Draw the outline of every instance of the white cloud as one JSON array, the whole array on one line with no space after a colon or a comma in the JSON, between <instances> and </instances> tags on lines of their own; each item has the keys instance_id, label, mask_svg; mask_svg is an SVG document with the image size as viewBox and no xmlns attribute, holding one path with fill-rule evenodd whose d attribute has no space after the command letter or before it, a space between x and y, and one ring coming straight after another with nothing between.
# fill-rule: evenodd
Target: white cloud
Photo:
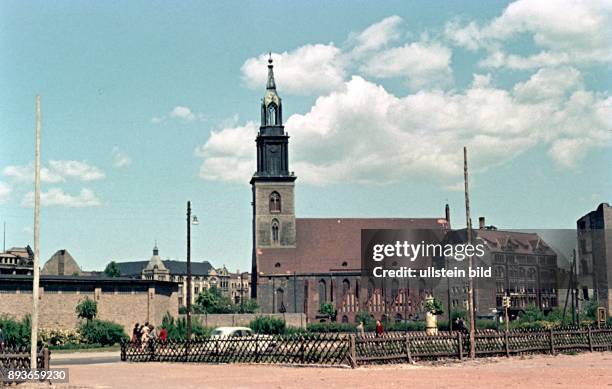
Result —
<instances>
[{"instance_id":1,"label":"white cloud","mask_svg":"<svg viewBox=\"0 0 612 389\"><path fill-rule=\"evenodd\" d=\"M393 15L373 24L361 32L350 39L355 45L353 52L354 54L358 55L385 47L389 43L398 40L401 36L400 25L403 21L401 17Z\"/></svg>"},{"instance_id":2,"label":"white cloud","mask_svg":"<svg viewBox=\"0 0 612 389\"><path fill-rule=\"evenodd\" d=\"M328 44L311 44L300 47L290 52L272 53L272 57L274 61L274 74L279 90L292 94L324 93L341 87L346 76L346 62L342 55L342 51L332 43ZM262 88L266 86L268 54L263 54L258 57L247 59L241 68L243 79L249 87Z\"/></svg>"},{"instance_id":3,"label":"white cloud","mask_svg":"<svg viewBox=\"0 0 612 389\"><path fill-rule=\"evenodd\" d=\"M122 151L118 146L114 146L112 149L111 153L112 161L113 166L117 168L127 167L127 166L131 165L132 161L130 157L128 156L126 152Z\"/></svg>"},{"instance_id":4,"label":"white cloud","mask_svg":"<svg viewBox=\"0 0 612 389\"><path fill-rule=\"evenodd\" d=\"M45 192L41 193L41 206L60 206L73 208L94 207L101 205L101 201L92 190L85 188L82 189L78 195L72 195L65 193L61 188L52 188ZM33 207L34 203L34 192L28 192L24 197L21 204L24 207Z\"/></svg>"},{"instance_id":5,"label":"white cloud","mask_svg":"<svg viewBox=\"0 0 612 389\"><path fill-rule=\"evenodd\" d=\"M362 67L362 71L368 75L381 78L404 77L408 79L410 84L413 88L418 88L429 84L442 83L446 83L450 80L451 74L451 70L450 66L452 53L450 49L438 43L418 42L414 42L400 47L392 48L381 52L376 55L371 57Z\"/></svg>"},{"instance_id":6,"label":"white cloud","mask_svg":"<svg viewBox=\"0 0 612 389\"><path fill-rule=\"evenodd\" d=\"M151 119L151 123L155 124L159 124L164 123L170 119L176 119L184 122L203 121L207 120L205 114L194 112L190 107L178 105L173 108L167 115L156 116Z\"/></svg>"},{"instance_id":7,"label":"white cloud","mask_svg":"<svg viewBox=\"0 0 612 389\"><path fill-rule=\"evenodd\" d=\"M170 117L177 118L187 121L192 121L196 118L194 114L191 110L190 108L183 106L177 106L173 108L173 109L170 113Z\"/></svg>"},{"instance_id":8,"label":"white cloud","mask_svg":"<svg viewBox=\"0 0 612 389\"><path fill-rule=\"evenodd\" d=\"M52 170L62 177L66 177L75 178L82 181L91 181L103 179L105 177L105 173L100 169L98 167L92 166L83 161L67 160L50 160L49 164Z\"/></svg>"},{"instance_id":9,"label":"white cloud","mask_svg":"<svg viewBox=\"0 0 612 389\"><path fill-rule=\"evenodd\" d=\"M213 131L207 143L195 149L195 155L204 159L199 174L201 178L209 180L226 181L239 181L246 177L253 174L255 167L253 166L252 159L254 143L253 141L257 133L257 129L254 122L249 122L243 126L222 128L219 132Z\"/></svg>"},{"instance_id":10,"label":"white cloud","mask_svg":"<svg viewBox=\"0 0 612 389\"><path fill-rule=\"evenodd\" d=\"M8 166L3 169L3 174L8 177L18 182L34 182L34 167L33 163L26 165L12 165ZM42 166L41 169L41 181L48 183L57 183L65 181L64 177L56 172L51 170L46 167Z\"/></svg>"},{"instance_id":11,"label":"white cloud","mask_svg":"<svg viewBox=\"0 0 612 389\"><path fill-rule=\"evenodd\" d=\"M10 197L10 195L12 191L12 187L6 183L1 181L0 182L0 204L1 204L7 201Z\"/></svg>"},{"instance_id":12,"label":"white cloud","mask_svg":"<svg viewBox=\"0 0 612 389\"><path fill-rule=\"evenodd\" d=\"M545 68L541 69L533 75L527 81L516 84L513 89L515 96L523 101L533 101L556 100L565 96L569 90L573 90L582 84L580 72L573 68L559 68L555 69Z\"/></svg>"},{"instance_id":13,"label":"white cloud","mask_svg":"<svg viewBox=\"0 0 612 389\"><path fill-rule=\"evenodd\" d=\"M488 23L480 26L473 22L463 25L456 20L448 23L445 28L446 36L457 45L472 50L485 47L489 52L488 57L481 62L481 66L524 69L571 64L604 63L612 61L612 53L609 42L612 41L612 31L609 27L612 20L612 1L581 1L571 0L559 1L519 0L508 5L502 14ZM506 53L503 46L507 43L519 38L524 34L530 36L534 45L541 50L533 55L524 56Z\"/></svg>"},{"instance_id":14,"label":"white cloud","mask_svg":"<svg viewBox=\"0 0 612 389\"><path fill-rule=\"evenodd\" d=\"M302 182L321 184L340 182L354 182L366 184L382 184L405 180L409 177L420 176L443 182L459 178L462 171L462 146L469 146L473 171L483 170L507 162L537 145L546 145L553 160L562 166L575 166L585 152L595 147L611 146L612 125L608 119L612 116L612 99L583 90L580 82L572 81L561 87L563 93L551 89L550 84L558 74L542 72L510 91L492 87L490 76L475 75L473 84L465 92L421 91L402 97L395 96L380 86L356 76L339 90L318 98L309 113L292 115L286 122L286 129L291 135L291 165ZM207 143L199 148L197 153L203 160L201 175L204 179L247 182L256 167L253 139L257 131L253 122L244 126L224 129L213 133ZM542 94L555 97L539 101L543 96L532 96L536 85L543 87ZM564 69L567 73L577 80L578 76L572 69Z\"/></svg>"}]
</instances>

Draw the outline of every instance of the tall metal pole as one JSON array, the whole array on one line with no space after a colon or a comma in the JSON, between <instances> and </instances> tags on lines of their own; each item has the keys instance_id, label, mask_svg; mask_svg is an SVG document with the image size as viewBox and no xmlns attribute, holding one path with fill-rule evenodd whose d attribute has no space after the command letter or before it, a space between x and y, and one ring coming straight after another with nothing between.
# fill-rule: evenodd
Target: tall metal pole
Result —
<instances>
[{"instance_id":1,"label":"tall metal pole","mask_svg":"<svg viewBox=\"0 0 612 389\"><path fill-rule=\"evenodd\" d=\"M469 275L468 298L468 304L470 323L470 330L469 334L470 346L470 358L475 358L475 314L474 301L473 278ZM469 189L468 178L467 149L464 145L464 179L465 201L466 213L467 235L467 244L472 244L472 226L470 214ZM469 255L468 260L469 261L468 268L472 270L473 264L473 257Z\"/></svg>"},{"instance_id":2,"label":"tall metal pole","mask_svg":"<svg viewBox=\"0 0 612 389\"><path fill-rule=\"evenodd\" d=\"M39 243L40 227L40 139L41 123L40 100L40 96L36 96L36 135L35 158L35 194L34 217L34 252L33 275L32 295L33 301L33 306L31 320L31 326L30 369L37 369L37 341L38 319L39 283L39 261L40 247Z\"/></svg>"},{"instance_id":3,"label":"tall metal pole","mask_svg":"<svg viewBox=\"0 0 612 389\"><path fill-rule=\"evenodd\" d=\"M191 205L189 200L187 203L187 291L186 295L187 301L187 339L191 340L192 327L191 324L191 276L192 278L191 262Z\"/></svg>"}]
</instances>

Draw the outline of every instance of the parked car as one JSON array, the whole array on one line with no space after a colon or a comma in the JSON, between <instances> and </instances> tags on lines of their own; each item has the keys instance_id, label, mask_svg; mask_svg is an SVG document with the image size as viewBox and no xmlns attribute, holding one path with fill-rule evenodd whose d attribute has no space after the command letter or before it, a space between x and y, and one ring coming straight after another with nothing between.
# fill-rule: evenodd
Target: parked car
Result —
<instances>
[{"instance_id":1,"label":"parked car","mask_svg":"<svg viewBox=\"0 0 612 389\"><path fill-rule=\"evenodd\" d=\"M252 337L254 334L251 328L244 327L216 327L211 333L211 338L216 339L234 337Z\"/></svg>"},{"instance_id":2,"label":"parked car","mask_svg":"<svg viewBox=\"0 0 612 389\"><path fill-rule=\"evenodd\" d=\"M255 334L252 329L245 327L217 327L211 332L210 341L207 346L207 350L219 353L234 352L243 352L262 353L274 349L276 344L273 337L269 335L265 335Z\"/></svg>"}]
</instances>

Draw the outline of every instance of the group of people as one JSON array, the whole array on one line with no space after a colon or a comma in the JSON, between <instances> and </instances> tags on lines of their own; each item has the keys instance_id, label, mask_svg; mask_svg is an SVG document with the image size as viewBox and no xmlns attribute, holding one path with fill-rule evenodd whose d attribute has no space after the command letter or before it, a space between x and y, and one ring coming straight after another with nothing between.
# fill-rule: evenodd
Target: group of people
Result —
<instances>
[{"instance_id":1,"label":"group of people","mask_svg":"<svg viewBox=\"0 0 612 389\"><path fill-rule=\"evenodd\" d=\"M149 323L150 322L146 322L142 325L136 323L133 329L132 338L132 343L146 345L152 340L154 341L158 339L163 343L165 343L167 339L167 329L162 326L158 332L154 325Z\"/></svg>"}]
</instances>

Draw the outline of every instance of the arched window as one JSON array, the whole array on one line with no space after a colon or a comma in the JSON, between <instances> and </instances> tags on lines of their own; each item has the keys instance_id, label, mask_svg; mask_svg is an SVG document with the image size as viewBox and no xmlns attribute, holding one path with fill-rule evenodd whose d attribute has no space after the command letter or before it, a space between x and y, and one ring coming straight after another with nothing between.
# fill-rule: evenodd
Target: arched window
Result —
<instances>
[{"instance_id":1,"label":"arched window","mask_svg":"<svg viewBox=\"0 0 612 389\"><path fill-rule=\"evenodd\" d=\"M347 315L343 315L341 321L342 319L342 323L348 323L349 321L348 317Z\"/></svg>"},{"instance_id":2,"label":"arched window","mask_svg":"<svg viewBox=\"0 0 612 389\"><path fill-rule=\"evenodd\" d=\"M266 121L268 125L276 125L277 123L276 117L277 119L276 110L276 105L272 103L267 108L267 119Z\"/></svg>"},{"instance_id":3,"label":"arched window","mask_svg":"<svg viewBox=\"0 0 612 389\"><path fill-rule=\"evenodd\" d=\"M279 241L279 223L277 219L273 219L271 224L272 240L273 243L278 243Z\"/></svg>"},{"instance_id":4,"label":"arched window","mask_svg":"<svg viewBox=\"0 0 612 389\"><path fill-rule=\"evenodd\" d=\"M274 213L278 213L281 212L281 197L279 193L275 191L270 194L269 201L269 208L270 212Z\"/></svg>"},{"instance_id":5,"label":"arched window","mask_svg":"<svg viewBox=\"0 0 612 389\"><path fill-rule=\"evenodd\" d=\"M318 284L319 302L320 304L326 302L327 300L327 292L326 283L324 279L321 279Z\"/></svg>"},{"instance_id":6,"label":"arched window","mask_svg":"<svg viewBox=\"0 0 612 389\"><path fill-rule=\"evenodd\" d=\"M286 311L285 305L284 302L284 291L282 288L278 288L276 292L277 293L277 297L276 299L277 303L277 307L276 312L281 313L285 313Z\"/></svg>"},{"instance_id":7,"label":"arched window","mask_svg":"<svg viewBox=\"0 0 612 389\"><path fill-rule=\"evenodd\" d=\"M348 279L344 279L342 283L342 294L345 295L350 291L350 282Z\"/></svg>"}]
</instances>

